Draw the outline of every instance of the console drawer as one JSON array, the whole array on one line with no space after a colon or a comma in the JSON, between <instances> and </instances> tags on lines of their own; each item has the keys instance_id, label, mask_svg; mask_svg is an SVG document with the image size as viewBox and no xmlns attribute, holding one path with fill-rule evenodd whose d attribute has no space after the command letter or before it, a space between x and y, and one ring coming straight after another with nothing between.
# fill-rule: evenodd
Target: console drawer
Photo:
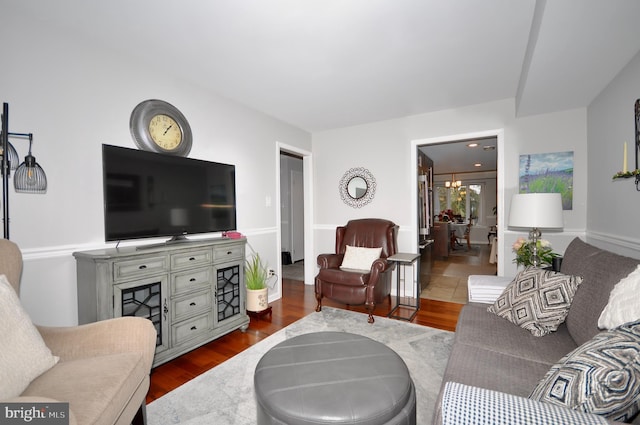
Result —
<instances>
[{"instance_id":1,"label":"console drawer","mask_svg":"<svg viewBox=\"0 0 640 425\"><path fill-rule=\"evenodd\" d=\"M172 270L175 270L187 267L202 267L200 266L211 264L212 260L212 249L202 249L204 250L192 251L181 253L171 254L171 266Z\"/></svg>"},{"instance_id":2,"label":"console drawer","mask_svg":"<svg viewBox=\"0 0 640 425\"><path fill-rule=\"evenodd\" d=\"M172 310L171 315L174 320L178 320L182 318L186 318L212 309L212 297L211 290L206 290L189 296L177 299L172 301Z\"/></svg>"},{"instance_id":3,"label":"console drawer","mask_svg":"<svg viewBox=\"0 0 640 425\"><path fill-rule=\"evenodd\" d=\"M244 253L244 247L235 245L234 246L222 247L216 247L214 250L214 260L217 262L221 261L225 261L228 259L235 259L239 258L243 259Z\"/></svg>"},{"instance_id":4,"label":"console drawer","mask_svg":"<svg viewBox=\"0 0 640 425\"><path fill-rule=\"evenodd\" d=\"M175 295L205 288L210 288L213 281L213 272L211 267L206 267L193 270L186 270L182 272L171 274L171 291L172 295Z\"/></svg>"},{"instance_id":5,"label":"console drawer","mask_svg":"<svg viewBox=\"0 0 640 425\"><path fill-rule=\"evenodd\" d=\"M202 336L205 336L213 327L213 311L209 312L178 323L172 326L172 340L173 346L179 345L186 341Z\"/></svg>"},{"instance_id":6,"label":"console drawer","mask_svg":"<svg viewBox=\"0 0 640 425\"><path fill-rule=\"evenodd\" d=\"M113 278L115 282L143 277L148 275L166 272L169 270L168 256L156 256L152 257L140 258L132 260L117 261L113 263Z\"/></svg>"}]
</instances>

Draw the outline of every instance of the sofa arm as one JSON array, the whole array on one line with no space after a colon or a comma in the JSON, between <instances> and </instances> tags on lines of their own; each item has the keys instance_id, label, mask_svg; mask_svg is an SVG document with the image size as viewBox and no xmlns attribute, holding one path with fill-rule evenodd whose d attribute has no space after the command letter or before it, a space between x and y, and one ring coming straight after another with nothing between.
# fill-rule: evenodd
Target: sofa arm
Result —
<instances>
[{"instance_id":1,"label":"sofa arm","mask_svg":"<svg viewBox=\"0 0 640 425\"><path fill-rule=\"evenodd\" d=\"M508 277L489 275L470 275L467 282L468 296L468 301L471 302L493 304L513 279L512 277Z\"/></svg>"},{"instance_id":2,"label":"sofa arm","mask_svg":"<svg viewBox=\"0 0 640 425\"><path fill-rule=\"evenodd\" d=\"M54 355L58 356L64 361L120 353L142 353L146 366L150 371L152 365L156 342L156 331L151 321L144 318L127 316L100 321L74 327L38 327L45 343Z\"/></svg>"},{"instance_id":3,"label":"sofa arm","mask_svg":"<svg viewBox=\"0 0 640 425\"><path fill-rule=\"evenodd\" d=\"M551 424L604 424L617 423L607 421L604 417L577 411L513 395L448 381L444 387L441 408L441 417L443 425L472 424L503 424L508 425Z\"/></svg>"}]
</instances>

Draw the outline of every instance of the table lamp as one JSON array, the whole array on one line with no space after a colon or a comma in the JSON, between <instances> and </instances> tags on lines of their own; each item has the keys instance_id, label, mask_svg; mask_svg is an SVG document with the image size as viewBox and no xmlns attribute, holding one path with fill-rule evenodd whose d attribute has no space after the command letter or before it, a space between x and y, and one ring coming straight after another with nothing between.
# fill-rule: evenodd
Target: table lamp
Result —
<instances>
[{"instance_id":1,"label":"table lamp","mask_svg":"<svg viewBox=\"0 0 640 425\"><path fill-rule=\"evenodd\" d=\"M529 238L532 243L532 253L531 262L535 268L540 266L540 259L537 253L537 243L541 235L540 229L559 229L563 228L563 211L561 195L558 193L526 193L512 195L508 226L512 227L527 228L531 229L529 233Z\"/></svg>"}]
</instances>

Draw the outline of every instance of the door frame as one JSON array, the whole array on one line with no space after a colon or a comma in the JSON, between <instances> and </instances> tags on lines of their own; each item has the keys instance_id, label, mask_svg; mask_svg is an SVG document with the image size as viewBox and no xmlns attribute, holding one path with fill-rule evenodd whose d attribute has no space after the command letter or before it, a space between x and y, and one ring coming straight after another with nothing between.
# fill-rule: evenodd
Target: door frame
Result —
<instances>
[{"instance_id":1,"label":"door frame","mask_svg":"<svg viewBox=\"0 0 640 425\"><path fill-rule=\"evenodd\" d=\"M314 237L313 228L313 182L312 153L310 151L280 142L276 142L275 162L276 164L276 230L277 264L278 284L280 285L279 292L282 295L282 260L281 256L282 244L281 205L280 174L281 170L280 163L280 154L287 153L302 157L303 162L304 196L304 258L309 259L313 258ZM304 261L304 281L305 285L313 285L313 280L315 269L314 261Z\"/></svg>"},{"instance_id":2,"label":"door frame","mask_svg":"<svg viewBox=\"0 0 640 425\"><path fill-rule=\"evenodd\" d=\"M504 154L504 129L490 130L422 139L411 140L411 164L412 176L410 184L412 193L410 205L412 229L411 242L412 252L419 252L418 241L418 201L417 197L418 185L417 152L419 146L439 143L456 142L478 138L496 137L497 141L497 209L499 220L497 224L498 240L504 240L505 218L505 208L504 197L505 193L504 176L505 171ZM504 276L504 260L505 256L503 243L497 245L498 251L498 275Z\"/></svg>"}]
</instances>

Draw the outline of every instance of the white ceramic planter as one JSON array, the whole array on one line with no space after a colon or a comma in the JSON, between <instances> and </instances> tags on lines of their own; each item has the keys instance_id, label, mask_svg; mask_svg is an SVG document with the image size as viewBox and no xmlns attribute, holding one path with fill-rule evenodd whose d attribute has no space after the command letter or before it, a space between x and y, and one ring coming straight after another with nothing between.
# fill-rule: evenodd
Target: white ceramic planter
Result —
<instances>
[{"instance_id":1,"label":"white ceramic planter","mask_svg":"<svg viewBox=\"0 0 640 425\"><path fill-rule=\"evenodd\" d=\"M247 293L246 310L253 312L260 312L266 310L268 307L268 287L263 289L254 290L250 289L247 289Z\"/></svg>"}]
</instances>

